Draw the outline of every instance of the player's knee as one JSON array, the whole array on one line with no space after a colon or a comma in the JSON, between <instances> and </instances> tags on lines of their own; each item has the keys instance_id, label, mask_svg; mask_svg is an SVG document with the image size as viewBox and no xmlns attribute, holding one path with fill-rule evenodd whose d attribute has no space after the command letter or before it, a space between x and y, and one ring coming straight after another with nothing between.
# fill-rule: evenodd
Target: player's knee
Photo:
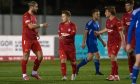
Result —
<instances>
[{"instance_id":1,"label":"player's knee","mask_svg":"<svg viewBox=\"0 0 140 84\"><path fill-rule=\"evenodd\" d=\"M43 56L41 55L42 56L38 56L38 60L43 60Z\"/></svg>"},{"instance_id":2,"label":"player's knee","mask_svg":"<svg viewBox=\"0 0 140 84\"><path fill-rule=\"evenodd\" d=\"M76 65L76 61L70 63L73 65Z\"/></svg>"},{"instance_id":3,"label":"player's knee","mask_svg":"<svg viewBox=\"0 0 140 84\"><path fill-rule=\"evenodd\" d=\"M99 61L100 57L99 53L95 53L96 60L97 58Z\"/></svg>"},{"instance_id":4,"label":"player's knee","mask_svg":"<svg viewBox=\"0 0 140 84\"><path fill-rule=\"evenodd\" d=\"M88 61L92 61L93 58L92 57L88 57L87 61L88 59Z\"/></svg>"},{"instance_id":5,"label":"player's knee","mask_svg":"<svg viewBox=\"0 0 140 84\"><path fill-rule=\"evenodd\" d=\"M140 62L136 61L135 63L135 67L136 66L140 67Z\"/></svg>"},{"instance_id":6,"label":"player's knee","mask_svg":"<svg viewBox=\"0 0 140 84\"><path fill-rule=\"evenodd\" d=\"M61 59L61 63L66 63L66 59Z\"/></svg>"},{"instance_id":7,"label":"player's knee","mask_svg":"<svg viewBox=\"0 0 140 84\"><path fill-rule=\"evenodd\" d=\"M110 58L111 61L117 61L117 59L113 54Z\"/></svg>"},{"instance_id":8,"label":"player's knee","mask_svg":"<svg viewBox=\"0 0 140 84\"><path fill-rule=\"evenodd\" d=\"M29 52L25 53L23 53L23 60L28 60L29 54Z\"/></svg>"},{"instance_id":9,"label":"player's knee","mask_svg":"<svg viewBox=\"0 0 140 84\"><path fill-rule=\"evenodd\" d=\"M93 58L93 54L89 53L87 59L89 61L91 61Z\"/></svg>"}]
</instances>

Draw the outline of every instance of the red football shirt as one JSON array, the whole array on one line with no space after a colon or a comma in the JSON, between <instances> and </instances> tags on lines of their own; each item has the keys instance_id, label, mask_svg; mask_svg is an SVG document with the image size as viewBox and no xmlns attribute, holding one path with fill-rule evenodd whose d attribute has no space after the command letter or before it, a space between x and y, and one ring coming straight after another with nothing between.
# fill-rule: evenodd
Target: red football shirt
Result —
<instances>
[{"instance_id":1,"label":"red football shirt","mask_svg":"<svg viewBox=\"0 0 140 84\"><path fill-rule=\"evenodd\" d=\"M22 27L23 25L22 32L22 39L27 40L37 40L38 32L36 29L30 29L28 26L29 23L36 24L37 22L36 16L34 15L32 15L27 12L23 15L22 19L23 17L22 22Z\"/></svg>"},{"instance_id":2,"label":"red football shirt","mask_svg":"<svg viewBox=\"0 0 140 84\"><path fill-rule=\"evenodd\" d=\"M74 45L75 38L76 30L76 25L72 22L68 22L70 23L60 23L59 26L58 34L59 34L59 49L63 49L64 47L64 45L70 45L70 44ZM71 35L65 37L62 39L60 38L62 35L62 33L67 33Z\"/></svg>"},{"instance_id":3,"label":"red football shirt","mask_svg":"<svg viewBox=\"0 0 140 84\"><path fill-rule=\"evenodd\" d=\"M126 43L127 43L128 29L129 29L131 16L133 14L129 13L125 13L122 17L122 22L124 30L125 38ZM133 32L131 44L133 46L135 46L135 30L133 30Z\"/></svg>"},{"instance_id":4,"label":"red football shirt","mask_svg":"<svg viewBox=\"0 0 140 84\"><path fill-rule=\"evenodd\" d=\"M119 32L120 31L122 30L122 26L120 20L117 19L119 18L114 17L112 20L108 19L107 19L106 23L106 27L108 30L108 43L109 45L113 45L117 44L121 42L121 38Z\"/></svg>"}]
</instances>

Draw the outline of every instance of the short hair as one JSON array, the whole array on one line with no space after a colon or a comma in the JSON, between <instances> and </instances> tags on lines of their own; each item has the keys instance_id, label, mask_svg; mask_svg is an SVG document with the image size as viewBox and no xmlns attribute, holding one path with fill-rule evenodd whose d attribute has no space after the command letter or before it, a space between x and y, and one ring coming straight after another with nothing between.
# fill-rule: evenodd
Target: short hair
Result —
<instances>
[{"instance_id":1,"label":"short hair","mask_svg":"<svg viewBox=\"0 0 140 84\"><path fill-rule=\"evenodd\" d=\"M125 5L126 4L134 5L134 0L129 0L125 1Z\"/></svg>"},{"instance_id":2,"label":"short hair","mask_svg":"<svg viewBox=\"0 0 140 84\"><path fill-rule=\"evenodd\" d=\"M67 15L69 18L71 16L71 12L67 10L63 10L62 13L63 14Z\"/></svg>"},{"instance_id":3,"label":"short hair","mask_svg":"<svg viewBox=\"0 0 140 84\"><path fill-rule=\"evenodd\" d=\"M112 15L116 15L116 10L114 6L107 6L106 5L105 10L108 10Z\"/></svg>"},{"instance_id":4,"label":"short hair","mask_svg":"<svg viewBox=\"0 0 140 84\"><path fill-rule=\"evenodd\" d=\"M28 4L29 8L30 6L34 6L38 3L35 1L30 1Z\"/></svg>"},{"instance_id":5,"label":"short hair","mask_svg":"<svg viewBox=\"0 0 140 84\"><path fill-rule=\"evenodd\" d=\"M91 16L96 12L100 12L99 9L95 8L96 9L92 9L91 12Z\"/></svg>"}]
</instances>

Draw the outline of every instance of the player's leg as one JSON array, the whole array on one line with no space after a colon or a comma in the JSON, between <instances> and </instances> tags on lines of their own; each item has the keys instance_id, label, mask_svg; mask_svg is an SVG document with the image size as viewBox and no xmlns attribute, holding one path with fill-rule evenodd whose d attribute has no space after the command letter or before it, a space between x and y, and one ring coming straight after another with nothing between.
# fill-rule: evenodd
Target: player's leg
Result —
<instances>
[{"instance_id":1,"label":"player's leg","mask_svg":"<svg viewBox=\"0 0 140 84\"><path fill-rule=\"evenodd\" d=\"M29 80L29 78L26 72L27 68L27 64L29 56L29 52L25 53L23 53L23 58L21 62L22 70L22 74L23 80Z\"/></svg>"},{"instance_id":2,"label":"player's leg","mask_svg":"<svg viewBox=\"0 0 140 84\"><path fill-rule=\"evenodd\" d=\"M128 62L130 75L130 78L132 78L132 70L135 63L135 54L133 49L132 51L127 53L128 55Z\"/></svg>"},{"instance_id":3,"label":"player's leg","mask_svg":"<svg viewBox=\"0 0 140 84\"><path fill-rule=\"evenodd\" d=\"M136 83L138 76L140 68L140 44L139 43L140 39L138 37L136 41L136 46L135 50L136 54L136 61L133 67L132 76L132 84L136 84Z\"/></svg>"},{"instance_id":4,"label":"player's leg","mask_svg":"<svg viewBox=\"0 0 140 84\"><path fill-rule=\"evenodd\" d=\"M66 54L64 51L65 50L59 50L60 61L61 65L61 71L63 78L62 76L62 80L67 80L66 72L67 70L66 63L67 59Z\"/></svg>"},{"instance_id":5,"label":"player's leg","mask_svg":"<svg viewBox=\"0 0 140 84\"><path fill-rule=\"evenodd\" d=\"M76 73L78 74L80 68L85 65L90 61L93 60L93 53L98 51L97 47L95 51L94 48L94 46L97 46L95 45L94 44L92 41L89 43L87 43L88 51L88 56L80 62L77 66L77 72Z\"/></svg>"},{"instance_id":6,"label":"player's leg","mask_svg":"<svg viewBox=\"0 0 140 84\"><path fill-rule=\"evenodd\" d=\"M109 77L107 79L111 81L116 80L116 81L120 80L118 73L118 69L117 56L118 52L120 48L120 45L114 45L109 47L108 45L108 53L110 58L111 64L111 73Z\"/></svg>"},{"instance_id":7,"label":"player's leg","mask_svg":"<svg viewBox=\"0 0 140 84\"><path fill-rule=\"evenodd\" d=\"M29 78L26 72L27 68L27 64L28 60L30 54L31 42L30 42L23 40L22 41L22 45L23 53L23 57L21 63L22 70L22 74L23 80L29 80Z\"/></svg>"},{"instance_id":8,"label":"player's leg","mask_svg":"<svg viewBox=\"0 0 140 84\"><path fill-rule=\"evenodd\" d=\"M35 59L33 68L32 72L31 76L32 74L32 77L35 77L37 79L41 79L41 78L38 73L37 71L38 71L40 64L43 58L43 55L41 47L38 41L34 41L33 46L32 44L32 49L37 58Z\"/></svg>"},{"instance_id":9,"label":"player's leg","mask_svg":"<svg viewBox=\"0 0 140 84\"><path fill-rule=\"evenodd\" d=\"M133 67L132 78L132 84L136 84L136 83L138 76L140 68L140 54L136 54L136 61Z\"/></svg>"},{"instance_id":10,"label":"player's leg","mask_svg":"<svg viewBox=\"0 0 140 84\"><path fill-rule=\"evenodd\" d=\"M111 63L112 67L111 74L112 75L114 76L114 80L118 81L119 80L120 80L118 73L118 69L117 56L115 55L111 55L110 60L111 58Z\"/></svg>"},{"instance_id":11,"label":"player's leg","mask_svg":"<svg viewBox=\"0 0 140 84\"><path fill-rule=\"evenodd\" d=\"M77 67L76 62L76 52L74 50L73 52L69 52L69 59L71 63L72 69L72 71L71 80L75 80L76 78L76 70L77 72L76 68L77 69L76 65Z\"/></svg>"},{"instance_id":12,"label":"player's leg","mask_svg":"<svg viewBox=\"0 0 140 84\"><path fill-rule=\"evenodd\" d=\"M77 66L77 72L76 73L78 74L80 68L85 65L90 61L93 59L93 53L88 53L88 56L80 62Z\"/></svg>"},{"instance_id":13,"label":"player's leg","mask_svg":"<svg viewBox=\"0 0 140 84\"><path fill-rule=\"evenodd\" d=\"M94 62L96 71L96 75L103 75L100 71L100 55L97 51L95 54L94 52L95 59L94 57Z\"/></svg>"}]
</instances>

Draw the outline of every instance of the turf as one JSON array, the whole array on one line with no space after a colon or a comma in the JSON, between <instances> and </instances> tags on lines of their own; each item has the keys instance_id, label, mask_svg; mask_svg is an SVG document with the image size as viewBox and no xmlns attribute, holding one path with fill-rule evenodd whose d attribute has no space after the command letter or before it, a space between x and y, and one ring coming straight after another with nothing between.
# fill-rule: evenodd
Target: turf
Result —
<instances>
[{"instance_id":1,"label":"turf","mask_svg":"<svg viewBox=\"0 0 140 84\"><path fill-rule=\"evenodd\" d=\"M29 81L23 81L21 77L21 73L20 62L0 62L0 84L131 84L131 83L130 79L126 79L128 76L128 69L127 60L119 60L119 72L121 80L119 81L108 81L104 79L108 76L108 75L110 72L110 64L109 60L101 60L101 66L102 72L106 75L102 76L96 76L95 73L95 69L93 63L93 62L88 63L87 65L80 69L79 75L78 75L76 80L75 81L71 81L70 78L71 72L71 68L69 62L66 64L68 65L67 70L68 74L67 72L68 79L67 81L63 81L61 80L60 65L59 60L54 60L56 61L43 61L40 67L39 72L41 76L44 79L40 80L36 80L33 78L31 76ZM28 64L28 70L27 68L28 76L29 74L30 76L33 64L33 63L31 60ZM140 78L138 78L138 80L137 84L140 84Z\"/></svg>"}]
</instances>

